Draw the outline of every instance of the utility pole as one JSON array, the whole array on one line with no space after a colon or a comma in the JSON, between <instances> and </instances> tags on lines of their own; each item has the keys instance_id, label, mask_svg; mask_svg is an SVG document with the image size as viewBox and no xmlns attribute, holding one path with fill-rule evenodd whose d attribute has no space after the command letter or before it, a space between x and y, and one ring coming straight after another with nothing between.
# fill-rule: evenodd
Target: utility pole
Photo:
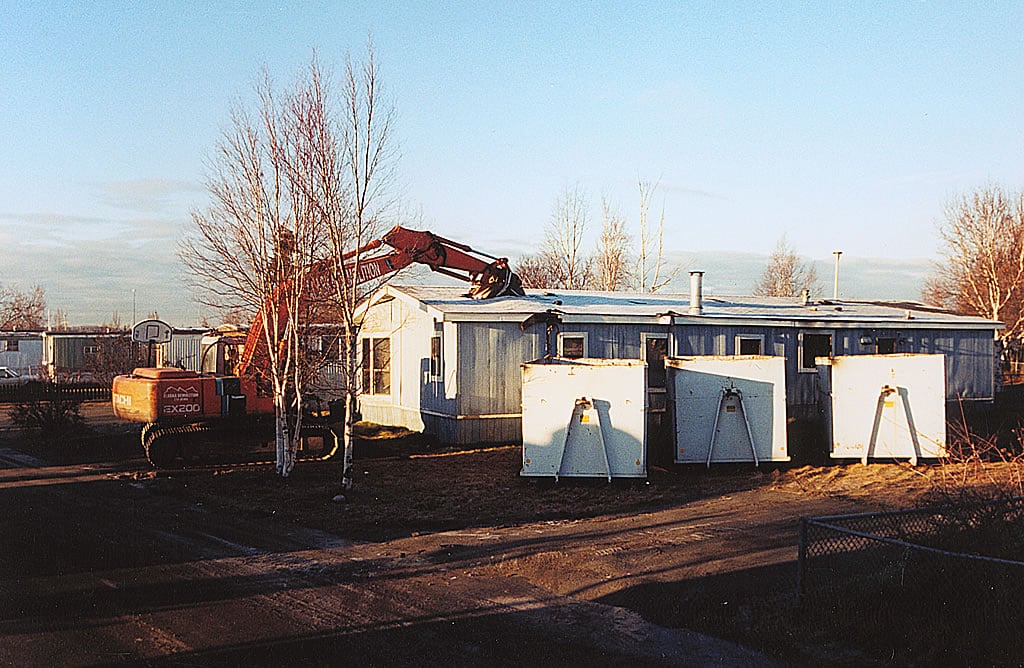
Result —
<instances>
[{"instance_id":1,"label":"utility pole","mask_svg":"<svg viewBox=\"0 0 1024 668\"><path fill-rule=\"evenodd\" d=\"M832 252L835 256L834 283L834 294L833 298L838 301L839 293L839 265L840 257L843 251L837 250Z\"/></svg>"}]
</instances>

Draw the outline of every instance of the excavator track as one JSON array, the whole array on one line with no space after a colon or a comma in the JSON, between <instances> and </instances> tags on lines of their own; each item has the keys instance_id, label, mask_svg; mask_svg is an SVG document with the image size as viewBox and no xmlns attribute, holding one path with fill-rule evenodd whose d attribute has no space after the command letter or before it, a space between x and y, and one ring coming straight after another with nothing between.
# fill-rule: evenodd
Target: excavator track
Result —
<instances>
[{"instance_id":1,"label":"excavator track","mask_svg":"<svg viewBox=\"0 0 1024 668\"><path fill-rule=\"evenodd\" d=\"M214 466L252 466L275 463L274 433L272 423L268 426L267 422L231 422L212 421L172 425L149 423L144 426L141 433L142 446L151 465L160 470L194 468ZM337 433L328 424L316 423L302 427L302 443L296 457L297 461L321 461L329 459L337 452L339 446Z\"/></svg>"}]
</instances>

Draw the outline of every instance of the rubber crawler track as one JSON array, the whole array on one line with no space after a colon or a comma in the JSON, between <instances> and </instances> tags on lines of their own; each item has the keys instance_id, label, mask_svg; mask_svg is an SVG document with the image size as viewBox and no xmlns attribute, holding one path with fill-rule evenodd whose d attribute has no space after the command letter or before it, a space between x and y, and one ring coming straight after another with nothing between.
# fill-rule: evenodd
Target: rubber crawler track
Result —
<instances>
[{"instance_id":1,"label":"rubber crawler track","mask_svg":"<svg viewBox=\"0 0 1024 668\"><path fill-rule=\"evenodd\" d=\"M253 460L204 462L197 465L189 463L189 458L208 454L195 446L209 436L230 438L230 432L222 427L216 427L208 423L194 423L179 425L161 425L154 423L144 425L141 434L141 441L148 460L153 467L162 471L185 470L194 470L227 466L258 466L275 464L274 460ZM339 448L338 434L329 426L317 424L303 427L303 436L324 436L326 446L316 454L305 455L300 451L296 461L324 461L334 456ZM177 464L184 461L184 465Z\"/></svg>"}]
</instances>

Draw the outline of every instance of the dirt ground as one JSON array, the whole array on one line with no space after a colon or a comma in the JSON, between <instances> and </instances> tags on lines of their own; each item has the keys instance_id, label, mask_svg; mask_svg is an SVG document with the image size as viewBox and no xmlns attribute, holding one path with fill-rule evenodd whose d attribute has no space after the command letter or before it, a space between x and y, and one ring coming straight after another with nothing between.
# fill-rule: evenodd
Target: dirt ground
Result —
<instances>
[{"instance_id":1,"label":"dirt ground","mask_svg":"<svg viewBox=\"0 0 1024 668\"><path fill-rule=\"evenodd\" d=\"M152 472L139 457L134 432L107 419L104 405L86 405L85 413L92 432L75 446L35 446L8 436L8 442L51 461L110 461L102 475L134 486L157 498L173 499L278 529L294 526L346 540L344 556L320 557L321 566L342 579L365 583L416 576L423 586L442 586L453 601L479 598L481 591L522 613L542 607L567 627L590 626L579 641L611 664L701 665L723 648L681 658L678 637L658 640L666 629L686 629L737 643L734 665L777 662L800 665L912 665L921 661L902 647L853 645L815 630L794 604L799 517L910 507L942 499L956 473L947 467L898 463L798 466L723 465L712 467L653 468L647 480L564 480L558 483L520 478L521 450L515 446L440 452L414 436L394 438L368 432L357 448L355 487L343 502L334 501L341 473L339 461L301 462L287 480L275 476L269 467L227 467L168 473ZM513 581L529 588L530 597L506 600L491 591ZM361 614L378 623L394 614L368 600ZM942 648L928 660L955 659L955 648ZM993 467L992 475L1004 480L1012 474L1010 467ZM574 661L551 648L551 653L532 658ZM575 602L572 608L551 607L553 600ZM668 642L675 650L658 654L659 642ZM640 652L624 638L649 646ZM556 624L548 615L535 624Z\"/></svg>"}]
</instances>

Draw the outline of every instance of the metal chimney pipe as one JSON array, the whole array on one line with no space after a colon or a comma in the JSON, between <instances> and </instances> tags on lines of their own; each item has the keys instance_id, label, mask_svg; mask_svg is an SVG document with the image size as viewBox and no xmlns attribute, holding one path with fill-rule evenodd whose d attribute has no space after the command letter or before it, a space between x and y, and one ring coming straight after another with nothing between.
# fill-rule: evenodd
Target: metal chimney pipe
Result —
<instances>
[{"instance_id":1,"label":"metal chimney pipe","mask_svg":"<svg viewBox=\"0 0 1024 668\"><path fill-rule=\"evenodd\" d=\"M704 271L690 271L690 305L689 310L690 314L701 314L703 310L702 278Z\"/></svg>"}]
</instances>

